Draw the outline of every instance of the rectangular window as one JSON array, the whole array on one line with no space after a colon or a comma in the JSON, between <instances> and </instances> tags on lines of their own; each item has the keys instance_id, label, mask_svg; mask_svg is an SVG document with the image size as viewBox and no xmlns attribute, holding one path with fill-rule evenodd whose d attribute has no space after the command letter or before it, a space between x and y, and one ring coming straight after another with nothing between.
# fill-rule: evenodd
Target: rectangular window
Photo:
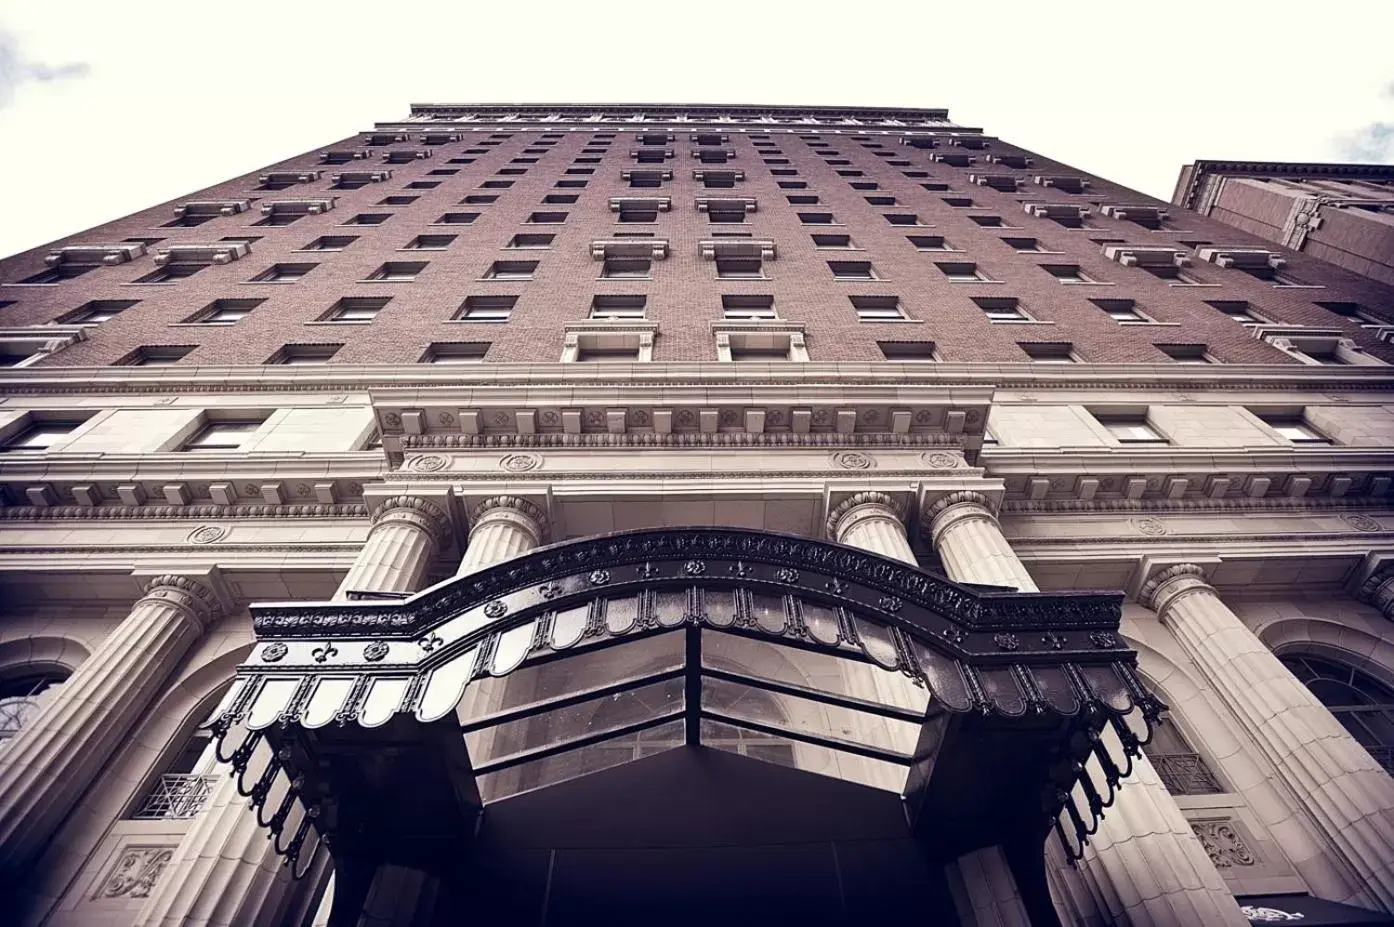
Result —
<instances>
[{"instance_id":1,"label":"rectangular window","mask_svg":"<svg viewBox=\"0 0 1394 927\"><path fill-rule=\"evenodd\" d=\"M893 322L906 321L907 317L902 308L898 297L885 295L850 296L849 298L857 313L859 322Z\"/></svg>"},{"instance_id":2,"label":"rectangular window","mask_svg":"<svg viewBox=\"0 0 1394 927\"><path fill-rule=\"evenodd\" d=\"M1262 421L1284 438L1295 444L1320 445L1332 444L1331 440L1310 425L1302 413L1274 413L1254 412Z\"/></svg>"},{"instance_id":3,"label":"rectangular window","mask_svg":"<svg viewBox=\"0 0 1394 927\"><path fill-rule=\"evenodd\" d=\"M366 226L379 225L385 222L389 219L391 214L387 213L365 213L355 215L343 223L343 225L350 226Z\"/></svg>"},{"instance_id":4,"label":"rectangular window","mask_svg":"<svg viewBox=\"0 0 1394 927\"><path fill-rule=\"evenodd\" d=\"M133 282L143 284L159 284L170 283L193 276L210 265L204 264L177 264L171 263L158 268Z\"/></svg>"},{"instance_id":5,"label":"rectangular window","mask_svg":"<svg viewBox=\"0 0 1394 927\"><path fill-rule=\"evenodd\" d=\"M576 362L591 362L610 363L639 362L641 349L637 344L601 345L597 343L583 343L578 346L575 359Z\"/></svg>"},{"instance_id":6,"label":"rectangular window","mask_svg":"<svg viewBox=\"0 0 1394 927\"><path fill-rule=\"evenodd\" d=\"M619 207L618 214L618 221L622 223L643 224L654 223L658 222L659 212L658 207L647 204L622 203Z\"/></svg>"},{"instance_id":7,"label":"rectangular window","mask_svg":"<svg viewBox=\"0 0 1394 927\"><path fill-rule=\"evenodd\" d=\"M376 316L390 301L390 297L345 297L338 300L319 321L352 324L366 324L372 322Z\"/></svg>"},{"instance_id":8,"label":"rectangular window","mask_svg":"<svg viewBox=\"0 0 1394 927\"><path fill-rule=\"evenodd\" d=\"M1048 251L1041 244L1038 239L1031 237L1023 238L1006 238L1000 239L1003 243L1012 248L1019 253L1038 253Z\"/></svg>"},{"instance_id":9,"label":"rectangular window","mask_svg":"<svg viewBox=\"0 0 1394 927\"><path fill-rule=\"evenodd\" d=\"M463 205L487 205L492 204L498 200L499 195L495 194L472 194L464 197L459 203Z\"/></svg>"},{"instance_id":10,"label":"rectangular window","mask_svg":"<svg viewBox=\"0 0 1394 927\"><path fill-rule=\"evenodd\" d=\"M802 194L798 195L788 195L786 198L791 205L815 205L819 203L820 197L815 194Z\"/></svg>"},{"instance_id":11,"label":"rectangular window","mask_svg":"<svg viewBox=\"0 0 1394 927\"><path fill-rule=\"evenodd\" d=\"M342 348L343 344L287 344L264 362L269 365L320 365L326 363Z\"/></svg>"},{"instance_id":12,"label":"rectangular window","mask_svg":"<svg viewBox=\"0 0 1394 927\"><path fill-rule=\"evenodd\" d=\"M427 262L387 262L376 269L367 279L376 282L412 282L427 266Z\"/></svg>"},{"instance_id":13,"label":"rectangular window","mask_svg":"<svg viewBox=\"0 0 1394 927\"><path fill-rule=\"evenodd\" d=\"M489 343L473 342L437 342L429 345L419 362L433 364L473 364L483 362L490 346Z\"/></svg>"},{"instance_id":14,"label":"rectangular window","mask_svg":"<svg viewBox=\"0 0 1394 927\"><path fill-rule=\"evenodd\" d=\"M273 265L252 278L251 282L264 283L294 283L302 278L319 265L312 263L287 263Z\"/></svg>"},{"instance_id":15,"label":"rectangular window","mask_svg":"<svg viewBox=\"0 0 1394 927\"><path fill-rule=\"evenodd\" d=\"M1069 264L1053 264L1049 265L1039 265L1043 270L1051 275L1063 284L1087 284L1100 282L1082 270L1079 265Z\"/></svg>"},{"instance_id":16,"label":"rectangular window","mask_svg":"<svg viewBox=\"0 0 1394 927\"><path fill-rule=\"evenodd\" d=\"M514 181L508 180L497 180L495 179L486 181L480 184L480 189L506 189L510 188L514 185Z\"/></svg>"},{"instance_id":17,"label":"rectangular window","mask_svg":"<svg viewBox=\"0 0 1394 927\"><path fill-rule=\"evenodd\" d=\"M115 363L120 366L162 366L175 364L194 350L198 345L148 345L139 347Z\"/></svg>"},{"instance_id":18,"label":"rectangular window","mask_svg":"<svg viewBox=\"0 0 1394 927\"><path fill-rule=\"evenodd\" d=\"M529 215L526 221L529 224L558 224L563 223L567 220L568 212L534 212Z\"/></svg>"},{"instance_id":19,"label":"rectangular window","mask_svg":"<svg viewBox=\"0 0 1394 927\"><path fill-rule=\"evenodd\" d=\"M235 324L243 319L255 308L266 301L265 299L217 299L191 317L185 320L186 323L227 326Z\"/></svg>"},{"instance_id":20,"label":"rectangular window","mask_svg":"<svg viewBox=\"0 0 1394 927\"><path fill-rule=\"evenodd\" d=\"M1137 413L1127 412L1093 411L1092 413L1099 422L1105 426L1113 437L1122 444L1139 445L1165 445L1169 443L1150 423L1145 412Z\"/></svg>"},{"instance_id":21,"label":"rectangular window","mask_svg":"<svg viewBox=\"0 0 1394 927\"><path fill-rule=\"evenodd\" d=\"M822 249L856 249L849 234L815 234L811 236L815 247Z\"/></svg>"},{"instance_id":22,"label":"rectangular window","mask_svg":"<svg viewBox=\"0 0 1394 927\"><path fill-rule=\"evenodd\" d=\"M43 420L33 422L26 428L0 446L0 451L43 451L50 448L61 439L70 434L81 425L82 421Z\"/></svg>"},{"instance_id":23,"label":"rectangular window","mask_svg":"<svg viewBox=\"0 0 1394 927\"><path fill-rule=\"evenodd\" d=\"M485 279L506 280L532 280L539 262L533 261L497 261L492 263L484 275Z\"/></svg>"},{"instance_id":24,"label":"rectangular window","mask_svg":"<svg viewBox=\"0 0 1394 927\"><path fill-rule=\"evenodd\" d=\"M730 321L755 320L771 320L777 318L772 295L722 295L723 319Z\"/></svg>"},{"instance_id":25,"label":"rectangular window","mask_svg":"<svg viewBox=\"0 0 1394 927\"><path fill-rule=\"evenodd\" d=\"M343 250L354 242L358 240L357 236L321 236L304 245L300 250L307 251L336 251Z\"/></svg>"},{"instance_id":26,"label":"rectangular window","mask_svg":"<svg viewBox=\"0 0 1394 927\"><path fill-rule=\"evenodd\" d=\"M868 205L879 207L889 207L899 205L897 199L893 196L867 196L865 199Z\"/></svg>"},{"instance_id":27,"label":"rectangular window","mask_svg":"<svg viewBox=\"0 0 1394 927\"><path fill-rule=\"evenodd\" d=\"M878 342L878 346L886 360L897 362L934 362L938 360L934 342L923 341L913 342L883 342Z\"/></svg>"},{"instance_id":28,"label":"rectangular window","mask_svg":"<svg viewBox=\"0 0 1394 927\"><path fill-rule=\"evenodd\" d=\"M1065 342L1028 342L1017 344L1033 363L1066 364L1079 362L1071 343Z\"/></svg>"},{"instance_id":29,"label":"rectangular window","mask_svg":"<svg viewBox=\"0 0 1394 927\"><path fill-rule=\"evenodd\" d=\"M1201 344L1155 344L1156 348L1175 362L1189 364L1207 364L1216 363L1215 359L1209 354L1207 345Z\"/></svg>"},{"instance_id":30,"label":"rectangular window","mask_svg":"<svg viewBox=\"0 0 1394 927\"><path fill-rule=\"evenodd\" d=\"M434 189L440 186L440 181L429 181L419 180L408 183L405 188L416 190L425 190Z\"/></svg>"},{"instance_id":31,"label":"rectangular window","mask_svg":"<svg viewBox=\"0 0 1394 927\"><path fill-rule=\"evenodd\" d=\"M759 257L734 257L730 258L718 258L715 261L718 278L737 279L765 279L763 268L763 260Z\"/></svg>"},{"instance_id":32,"label":"rectangular window","mask_svg":"<svg viewBox=\"0 0 1394 927\"><path fill-rule=\"evenodd\" d=\"M593 297L589 317L594 320L619 321L632 320L642 320L646 318L646 295L598 295Z\"/></svg>"},{"instance_id":33,"label":"rectangular window","mask_svg":"<svg viewBox=\"0 0 1394 927\"><path fill-rule=\"evenodd\" d=\"M919 251L953 251L957 250L950 245L943 236L931 235L913 235L906 238Z\"/></svg>"},{"instance_id":34,"label":"rectangular window","mask_svg":"<svg viewBox=\"0 0 1394 927\"><path fill-rule=\"evenodd\" d=\"M447 212L436 219L434 224L451 225L466 225L471 224L479 217L480 213L476 212Z\"/></svg>"},{"instance_id":35,"label":"rectangular window","mask_svg":"<svg viewBox=\"0 0 1394 927\"><path fill-rule=\"evenodd\" d=\"M545 249L550 248L555 236L551 234L524 233L512 236L506 247L510 249Z\"/></svg>"},{"instance_id":36,"label":"rectangular window","mask_svg":"<svg viewBox=\"0 0 1394 927\"><path fill-rule=\"evenodd\" d=\"M1023 309L1018 298L1014 297L977 297L972 300L984 313L991 322L1011 322L1032 321L1032 319Z\"/></svg>"},{"instance_id":37,"label":"rectangular window","mask_svg":"<svg viewBox=\"0 0 1394 927\"><path fill-rule=\"evenodd\" d=\"M1253 326L1263 324L1270 321L1254 312L1248 301L1240 300L1216 300L1205 303L1231 319L1245 325Z\"/></svg>"},{"instance_id":38,"label":"rectangular window","mask_svg":"<svg viewBox=\"0 0 1394 927\"><path fill-rule=\"evenodd\" d=\"M889 224L897 226L917 226L921 224L917 214L884 214L884 218Z\"/></svg>"},{"instance_id":39,"label":"rectangular window","mask_svg":"<svg viewBox=\"0 0 1394 927\"><path fill-rule=\"evenodd\" d=\"M990 278L977 267L976 263L966 262L937 262L936 265L949 281L954 283L989 282Z\"/></svg>"},{"instance_id":40,"label":"rectangular window","mask_svg":"<svg viewBox=\"0 0 1394 927\"><path fill-rule=\"evenodd\" d=\"M549 205L557 205L572 204L576 203L579 197L575 194L557 194L548 194L544 196L542 202Z\"/></svg>"},{"instance_id":41,"label":"rectangular window","mask_svg":"<svg viewBox=\"0 0 1394 927\"><path fill-rule=\"evenodd\" d=\"M979 216L969 216L968 218L980 227L989 228L1004 228L1008 227L1002 217L994 215L981 215Z\"/></svg>"},{"instance_id":42,"label":"rectangular window","mask_svg":"<svg viewBox=\"0 0 1394 927\"><path fill-rule=\"evenodd\" d=\"M651 259L637 258L607 258L602 262L601 277L615 279L647 279L651 276L652 264Z\"/></svg>"},{"instance_id":43,"label":"rectangular window","mask_svg":"<svg viewBox=\"0 0 1394 927\"><path fill-rule=\"evenodd\" d=\"M201 452L238 450L264 423L261 419L252 420L221 420L209 421L178 449L183 452Z\"/></svg>"},{"instance_id":44,"label":"rectangular window","mask_svg":"<svg viewBox=\"0 0 1394 927\"><path fill-rule=\"evenodd\" d=\"M1143 315L1138 309L1135 301L1131 299L1094 299L1090 301L1103 311L1113 320L1120 323L1151 323L1153 320Z\"/></svg>"},{"instance_id":45,"label":"rectangular window","mask_svg":"<svg viewBox=\"0 0 1394 927\"><path fill-rule=\"evenodd\" d=\"M412 204L419 198L418 196L398 195L394 195L383 198L373 205L390 206L406 206Z\"/></svg>"},{"instance_id":46,"label":"rectangular window","mask_svg":"<svg viewBox=\"0 0 1394 927\"><path fill-rule=\"evenodd\" d=\"M801 223L807 225L829 225L836 224L833 214L822 212L799 212L797 215Z\"/></svg>"},{"instance_id":47,"label":"rectangular window","mask_svg":"<svg viewBox=\"0 0 1394 927\"><path fill-rule=\"evenodd\" d=\"M879 279L871 263L866 261L829 261L828 266L835 279L840 280L868 281Z\"/></svg>"},{"instance_id":48,"label":"rectangular window","mask_svg":"<svg viewBox=\"0 0 1394 927\"><path fill-rule=\"evenodd\" d=\"M943 202L950 207L961 208L966 208L971 207L975 204L971 198L963 197L943 197Z\"/></svg>"},{"instance_id":49,"label":"rectangular window","mask_svg":"<svg viewBox=\"0 0 1394 927\"><path fill-rule=\"evenodd\" d=\"M98 325L114 318L122 312L136 305L138 300L91 300L59 319L60 323L88 326Z\"/></svg>"},{"instance_id":50,"label":"rectangular window","mask_svg":"<svg viewBox=\"0 0 1394 927\"><path fill-rule=\"evenodd\" d=\"M458 237L454 235L418 235L412 239L404 246L404 250L446 250Z\"/></svg>"},{"instance_id":51,"label":"rectangular window","mask_svg":"<svg viewBox=\"0 0 1394 927\"><path fill-rule=\"evenodd\" d=\"M474 295L466 298L454 318L457 321L481 323L507 323L519 297L512 295Z\"/></svg>"}]
</instances>

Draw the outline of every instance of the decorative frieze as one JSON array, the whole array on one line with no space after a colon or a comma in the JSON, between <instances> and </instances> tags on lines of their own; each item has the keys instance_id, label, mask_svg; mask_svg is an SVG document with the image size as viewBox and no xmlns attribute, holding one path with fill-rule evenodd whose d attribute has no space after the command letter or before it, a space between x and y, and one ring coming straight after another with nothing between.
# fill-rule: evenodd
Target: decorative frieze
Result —
<instances>
[{"instance_id":1,"label":"decorative frieze","mask_svg":"<svg viewBox=\"0 0 1394 927\"><path fill-rule=\"evenodd\" d=\"M111 867L99 882L91 897L95 900L122 898L145 898L149 896L172 859L175 847L168 845L127 845L121 849Z\"/></svg>"}]
</instances>

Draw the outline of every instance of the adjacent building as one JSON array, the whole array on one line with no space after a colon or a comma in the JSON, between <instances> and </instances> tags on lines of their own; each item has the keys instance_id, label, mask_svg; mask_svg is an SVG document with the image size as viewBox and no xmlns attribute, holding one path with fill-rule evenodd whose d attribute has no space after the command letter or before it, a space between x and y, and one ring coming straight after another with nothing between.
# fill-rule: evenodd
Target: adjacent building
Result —
<instances>
[{"instance_id":1,"label":"adjacent building","mask_svg":"<svg viewBox=\"0 0 1394 927\"><path fill-rule=\"evenodd\" d=\"M1394 285L1394 165L1270 162L1199 161L1183 167L1172 199L1173 206L1188 209L1273 243L1316 257L1385 285Z\"/></svg>"},{"instance_id":2,"label":"adjacent building","mask_svg":"<svg viewBox=\"0 0 1394 927\"><path fill-rule=\"evenodd\" d=\"M743 922L1128 925L1394 923L1394 285L1374 267L1332 260L1342 217L1389 214L1333 205L1303 241L1220 220L1227 192L1275 185L1196 165L1178 209L925 109L631 105L415 105L408 116L0 263L0 911L25 927L167 925Z\"/></svg>"}]
</instances>

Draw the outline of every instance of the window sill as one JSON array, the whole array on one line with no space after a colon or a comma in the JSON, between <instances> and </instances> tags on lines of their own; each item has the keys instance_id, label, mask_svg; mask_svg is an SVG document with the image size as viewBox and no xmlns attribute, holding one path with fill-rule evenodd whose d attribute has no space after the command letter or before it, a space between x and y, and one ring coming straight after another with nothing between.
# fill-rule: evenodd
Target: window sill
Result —
<instances>
[{"instance_id":1,"label":"window sill","mask_svg":"<svg viewBox=\"0 0 1394 927\"><path fill-rule=\"evenodd\" d=\"M315 254L346 252L347 248L320 248L318 249L293 249L292 253ZM400 250L410 250L408 249L397 249Z\"/></svg>"},{"instance_id":2,"label":"window sill","mask_svg":"<svg viewBox=\"0 0 1394 927\"><path fill-rule=\"evenodd\" d=\"M371 324L372 320L312 320L301 324L308 326L361 326Z\"/></svg>"},{"instance_id":3,"label":"window sill","mask_svg":"<svg viewBox=\"0 0 1394 927\"><path fill-rule=\"evenodd\" d=\"M284 286L293 285L299 282L298 280L250 280L246 281L242 281L240 285L261 285Z\"/></svg>"},{"instance_id":4,"label":"window sill","mask_svg":"<svg viewBox=\"0 0 1394 927\"><path fill-rule=\"evenodd\" d=\"M1183 323L1173 322L1162 322L1150 320L1128 321L1116 320L1120 326L1143 327L1170 327L1177 328L1182 327Z\"/></svg>"},{"instance_id":5,"label":"window sill","mask_svg":"<svg viewBox=\"0 0 1394 927\"><path fill-rule=\"evenodd\" d=\"M600 276L594 279L611 283L618 282L642 282L655 280L653 276L640 277L612 277Z\"/></svg>"},{"instance_id":6,"label":"window sill","mask_svg":"<svg viewBox=\"0 0 1394 927\"><path fill-rule=\"evenodd\" d=\"M167 327L184 328L198 328L202 329L213 328L227 328L235 326L238 322L181 322L177 323L168 323Z\"/></svg>"},{"instance_id":7,"label":"window sill","mask_svg":"<svg viewBox=\"0 0 1394 927\"><path fill-rule=\"evenodd\" d=\"M1183 283L1168 283L1168 287L1193 288L1217 288L1222 286L1222 284L1216 283Z\"/></svg>"},{"instance_id":8,"label":"window sill","mask_svg":"<svg viewBox=\"0 0 1394 927\"><path fill-rule=\"evenodd\" d=\"M356 283L363 284L408 284L416 282L414 278L409 280L379 279L368 278L356 281Z\"/></svg>"},{"instance_id":9,"label":"window sill","mask_svg":"<svg viewBox=\"0 0 1394 927\"><path fill-rule=\"evenodd\" d=\"M878 277L867 277L833 276L833 281L838 283L861 284L867 284L888 283L893 282L890 278Z\"/></svg>"},{"instance_id":10,"label":"window sill","mask_svg":"<svg viewBox=\"0 0 1394 927\"><path fill-rule=\"evenodd\" d=\"M418 252L441 252L449 250L448 246L446 247L430 247L400 248L394 250L401 252L413 253Z\"/></svg>"},{"instance_id":11,"label":"window sill","mask_svg":"<svg viewBox=\"0 0 1394 927\"><path fill-rule=\"evenodd\" d=\"M522 282L530 282L535 278L529 277L482 277L475 278L475 282L508 284Z\"/></svg>"},{"instance_id":12,"label":"window sill","mask_svg":"<svg viewBox=\"0 0 1394 927\"><path fill-rule=\"evenodd\" d=\"M989 323L993 325L1040 326L1053 326L1056 322L1049 320L1023 319L988 319Z\"/></svg>"},{"instance_id":13,"label":"window sill","mask_svg":"<svg viewBox=\"0 0 1394 927\"><path fill-rule=\"evenodd\" d=\"M1068 281L1060 280L1059 283L1066 286L1115 286L1116 284L1112 282L1098 281Z\"/></svg>"},{"instance_id":14,"label":"window sill","mask_svg":"<svg viewBox=\"0 0 1394 927\"><path fill-rule=\"evenodd\" d=\"M920 253L945 254L963 254L968 252L964 249L932 248L917 248L916 251Z\"/></svg>"},{"instance_id":15,"label":"window sill","mask_svg":"<svg viewBox=\"0 0 1394 927\"><path fill-rule=\"evenodd\" d=\"M1001 285L1005 281L995 280L949 280L948 282L953 285Z\"/></svg>"},{"instance_id":16,"label":"window sill","mask_svg":"<svg viewBox=\"0 0 1394 927\"><path fill-rule=\"evenodd\" d=\"M453 318L445 321L445 324L482 324L487 325L506 324L510 319L489 319L491 320L477 319Z\"/></svg>"},{"instance_id":17,"label":"window sill","mask_svg":"<svg viewBox=\"0 0 1394 927\"><path fill-rule=\"evenodd\" d=\"M916 324L924 324L924 320L912 318L901 318L899 319L859 319L859 323L864 324L876 325L887 324L891 325Z\"/></svg>"},{"instance_id":18,"label":"window sill","mask_svg":"<svg viewBox=\"0 0 1394 927\"><path fill-rule=\"evenodd\" d=\"M1272 288L1279 289L1311 290L1318 289L1326 289L1325 285L1299 284L1286 284L1276 283L1271 284Z\"/></svg>"}]
</instances>

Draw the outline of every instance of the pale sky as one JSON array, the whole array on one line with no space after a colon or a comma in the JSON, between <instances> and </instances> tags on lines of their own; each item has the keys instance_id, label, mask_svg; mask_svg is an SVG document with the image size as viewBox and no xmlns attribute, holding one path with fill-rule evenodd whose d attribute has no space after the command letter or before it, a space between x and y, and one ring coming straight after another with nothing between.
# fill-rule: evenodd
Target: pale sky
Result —
<instances>
[{"instance_id":1,"label":"pale sky","mask_svg":"<svg viewBox=\"0 0 1394 927\"><path fill-rule=\"evenodd\" d=\"M241 0L232 4L186 0L0 0L0 255L8 255L182 195L405 115L411 102L687 102L948 107L952 119L1158 197L1168 198L1181 165L1197 158L1394 161L1394 0L1171 0L1154 4L1129 0L976 0L745 2L471 2Z\"/></svg>"}]
</instances>

